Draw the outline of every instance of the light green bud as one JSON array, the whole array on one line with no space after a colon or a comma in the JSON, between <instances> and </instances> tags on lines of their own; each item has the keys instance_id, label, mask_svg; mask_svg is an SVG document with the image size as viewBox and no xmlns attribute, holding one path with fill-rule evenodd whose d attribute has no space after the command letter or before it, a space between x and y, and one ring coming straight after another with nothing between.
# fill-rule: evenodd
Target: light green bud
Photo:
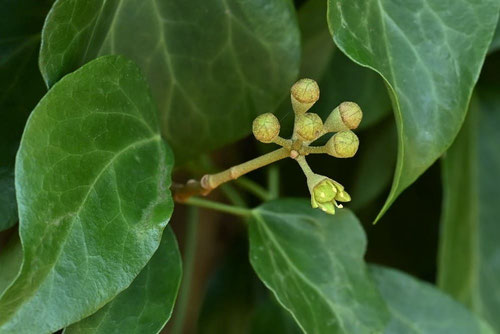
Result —
<instances>
[{"instance_id":1,"label":"light green bud","mask_svg":"<svg viewBox=\"0 0 500 334\"><path fill-rule=\"evenodd\" d=\"M359 145L359 140L357 136L352 131L348 130L339 132L332 136L325 146L328 154L335 157L340 158L348 158L353 157L356 153L358 149Z\"/></svg>"},{"instance_id":2,"label":"light green bud","mask_svg":"<svg viewBox=\"0 0 500 334\"><path fill-rule=\"evenodd\" d=\"M329 214L335 214L335 207L342 208L342 205L337 203L337 201L343 202L347 202L351 200L349 194L345 191L343 186L337 182L326 177L319 175L315 174L313 177L313 182L318 179L321 180L310 188L311 196L311 206L314 208L319 208L325 212Z\"/></svg>"},{"instance_id":3,"label":"light green bud","mask_svg":"<svg viewBox=\"0 0 500 334\"><path fill-rule=\"evenodd\" d=\"M280 125L279 121L276 116L271 113L266 113L261 115L254 119L252 129L254 135L256 139L264 143L269 143L273 141L279 134L280 130Z\"/></svg>"},{"instance_id":4,"label":"light green bud","mask_svg":"<svg viewBox=\"0 0 500 334\"><path fill-rule=\"evenodd\" d=\"M312 113L308 113L301 115L297 115L295 127L295 131L300 138L305 141L311 141L316 139L320 135L323 128L323 123L321 119L318 114Z\"/></svg>"},{"instance_id":5,"label":"light green bud","mask_svg":"<svg viewBox=\"0 0 500 334\"><path fill-rule=\"evenodd\" d=\"M306 79L301 79L294 84L291 89L291 97L292 107L294 111L297 115L301 115L307 112L312 106L319 98L320 91L318 85L315 80L304 78Z\"/></svg>"},{"instance_id":6,"label":"light green bud","mask_svg":"<svg viewBox=\"0 0 500 334\"><path fill-rule=\"evenodd\" d=\"M325 122L324 129L328 132L335 132L356 129L359 125L362 119L363 114L361 109L357 103L351 102L343 102L331 112L329 116Z\"/></svg>"}]
</instances>

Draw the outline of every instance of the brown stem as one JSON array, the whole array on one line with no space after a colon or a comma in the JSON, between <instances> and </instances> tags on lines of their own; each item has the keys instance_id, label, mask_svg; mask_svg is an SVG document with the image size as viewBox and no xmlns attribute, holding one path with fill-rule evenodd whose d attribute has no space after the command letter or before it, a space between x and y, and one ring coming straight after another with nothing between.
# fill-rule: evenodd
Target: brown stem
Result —
<instances>
[{"instance_id":1,"label":"brown stem","mask_svg":"<svg viewBox=\"0 0 500 334\"><path fill-rule=\"evenodd\" d=\"M281 148L253 159L239 165L234 166L222 172L214 174L208 174L202 177L201 181L189 180L185 185L175 184L171 187L175 201L180 202L186 202L191 196L201 195L205 196L211 191L224 183L235 179L247 173L277 161L290 156L290 151L285 148Z\"/></svg>"}]
</instances>

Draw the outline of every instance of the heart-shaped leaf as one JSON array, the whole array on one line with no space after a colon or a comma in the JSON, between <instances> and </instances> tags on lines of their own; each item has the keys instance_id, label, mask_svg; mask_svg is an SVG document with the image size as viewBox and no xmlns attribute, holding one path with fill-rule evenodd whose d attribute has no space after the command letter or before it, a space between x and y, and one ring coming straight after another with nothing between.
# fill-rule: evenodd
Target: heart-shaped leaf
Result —
<instances>
[{"instance_id":1,"label":"heart-shaped leaf","mask_svg":"<svg viewBox=\"0 0 500 334\"><path fill-rule=\"evenodd\" d=\"M15 199L14 178L14 165L15 157L24 126L29 114L46 91L44 83L38 69L38 50L40 42L40 32L46 15L52 2L51 0L25 0L21 1L0 1L0 134L0 231L10 227L17 222L17 207Z\"/></svg>"},{"instance_id":2,"label":"heart-shaped leaf","mask_svg":"<svg viewBox=\"0 0 500 334\"><path fill-rule=\"evenodd\" d=\"M252 119L260 113L273 112L287 93L298 72L300 53L299 33L293 6L289 0L226 1L222 0L109 0L58 0L54 5L43 28L40 62L42 72L47 83L51 86L64 75L99 55L112 54L126 55L138 63L148 78L159 109L162 133L174 150L178 162L241 138L250 132Z\"/></svg>"},{"instance_id":3,"label":"heart-shaped leaf","mask_svg":"<svg viewBox=\"0 0 500 334\"><path fill-rule=\"evenodd\" d=\"M65 329L64 334L78 333L83 334L105 334L120 333L154 334L159 333L171 316L181 279L182 273L182 264L175 236L170 227L167 227L163 234L162 241L158 249L146 266L127 289L122 292L113 300L93 315Z\"/></svg>"},{"instance_id":4,"label":"heart-shaped leaf","mask_svg":"<svg viewBox=\"0 0 500 334\"><path fill-rule=\"evenodd\" d=\"M162 232L168 222L173 206L169 188L173 157L160 135L155 107L147 85L136 65L122 57L110 56L97 59L64 78L49 91L32 113L25 129L16 161L16 193L19 206L20 234L24 252L22 268L16 279L0 298L0 333L46 333L55 331L91 314L108 302L129 285L155 252L160 242Z\"/></svg>"},{"instance_id":5,"label":"heart-shaped leaf","mask_svg":"<svg viewBox=\"0 0 500 334\"><path fill-rule=\"evenodd\" d=\"M353 214L346 210L340 210L334 216L328 215L319 210L312 209L309 202L302 200L279 200L262 205L253 211L253 218L250 224L250 260L255 270L265 285L273 291L281 304L292 313L300 327L307 333L364 333L382 331L389 318L389 314L375 286L371 280L363 259L366 246L366 238L360 225Z\"/></svg>"},{"instance_id":6,"label":"heart-shaped leaf","mask_svg":"<svg viewBox=\"0 0 500 334\"><path fill-rule=\"evenodd\" d=\"M359 0L346 1L338 0L329 0L328 15L330 31L337 46L354 61L379 73L386 80L393 102L393 107L398 127L399 151L397 165L391 192L377 219L387 210L399 194L419 177L451 144L462 124L473 88L476 82L496 25L500 8L498 0L468 1L419 0L410 1L376 0L371 1Z\"/></svg>"},{"instance_id":7,"label":"heart-shaped leaf","mask_svg":"<svg viewBox=\"0 0 500 334\"><path fill-rule=\"evenodd\" d=\"M366 246L366 237L356 217L346 209L341 209L333 216L311 208L307 200L279 200L262 205L253 211L253 218L250 224L250 260L259 277L276 296L278 300L293 316L305 333L385 333L389 334L410 333L491 333L490 329L464 307L430 285L393 270L376 268L369 272L363 258Z\"/></svg>"},{"instance_id":8,"label":"heart-shaped leaf","mask_svg":"<svg viewBox=\"0 0 500 334\"><path fill-rule=\"evenodd\" d=\"M440 242L438 283L441 288L483 316L496 330L500 332L500 320L498 316L500 307L500 266L499 256L500 252L499 238L500 228L498 221L500 210L498 203L500 196L500 152L498 146L500 142L500 99L498 95L499 85L496 89L489 91L479 91L479 109L474 102L461 132L443 160L444 209Z\"/></svg>"}]
</instances>

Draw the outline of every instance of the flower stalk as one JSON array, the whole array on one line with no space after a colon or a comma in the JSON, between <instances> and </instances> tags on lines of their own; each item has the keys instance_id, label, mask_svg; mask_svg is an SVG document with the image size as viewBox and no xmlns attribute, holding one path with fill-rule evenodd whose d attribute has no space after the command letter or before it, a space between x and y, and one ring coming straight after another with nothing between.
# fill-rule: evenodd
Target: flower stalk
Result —
<instances>
[{"instance_id":1,"label":"flower stalk","mask_svg":"<svg viewBox=\"0 0 500 334\"><path fill-rule=\"evenodd\" d=\"M310 154L326 154L339 158L350 158L356 154L359 144L359 140L352 130L357 128L362 118L362 112L359 106L353 102L343 102L332 111L324 123L317 114L307 112L319 98L319 88L316 82L310 79L301 79L291 87L291 102L295 114L294 129L291 139L286 139L279 136L280 128L279 120L272 113L266 113L259 116L253 122L252 131L256 139L264 143L273 143L282 147L278 149L218 173L204 175L200 181L190 180L184 185L174 184L172 188L175 200L179 202L193 202L189 200L192 196L201 195L205 196L221 185L237 178L250 172L288 157L296 160L306 177L311 199L312 208L319 208L330 214L335 214L335 209L343 206L337 202L347 202L352 200L341 184L327 177L314 173L306 161L305 157ZM317 139L326 134L336 132L324 146L309 146Z\"/></svg>"}]
</instances>

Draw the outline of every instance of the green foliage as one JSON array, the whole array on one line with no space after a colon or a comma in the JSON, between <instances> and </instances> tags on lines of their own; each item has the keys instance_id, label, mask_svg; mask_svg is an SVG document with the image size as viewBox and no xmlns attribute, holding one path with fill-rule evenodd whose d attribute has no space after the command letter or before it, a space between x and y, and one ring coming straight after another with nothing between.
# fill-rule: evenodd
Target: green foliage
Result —
<instances>
[{"instance_id":1,"label":"green foliage","mask_svg":"<svg viewBox=\"0 0 500 334\"><path fill-rule=\"evenodd\" d=\"M332 216L311 209L307 202L299 200L279 200L262 205L253 211L253 220L250 226L250 260L258 275L286 309L290 311L301 327L307 333L457 333L493 333L490 329L464 307L430 285L393 270L375 267L369 272L363 259L366 245L366 238L355 216L345 209Z\"/></svg>"},{"instance_id":2,"label":"green foliage","mask_svg":"<svg viewBox=\"0 0 500 334\"><path fill-rule=\"evenodd\" d=\"M291 3L287 0L232 1L210 0L185 1L137 0L112 1L88 0L58 1L55 4L43 29L40 62L41 72L50 87L64 75L99 55L122 54L137 62L148 78L159 109L162 134L173 148L178 162L195 157L208 149L212 149L236 140L250 133L250 123L259 113L272 112L282 99L297 74L299 63L299 36Z\"/></svg>"},{"instance_id":3,"label":"green foliage","mask_svg":"<svg viewBox=\"0 0 500 334\"><path fill-rule=\"evenodd\" d=\"M0 334L99 333L182 333L373 334L500 333L499 197L500 190L500 29L498 0L33 0L0 0ZM273 162L273 169L244 175ZM234 185L224 183L243 176Z\"/></svg>"},{"instance_id":4,"label":"green foliage","mask_svg":"<svg viewBox=\"0 0 500 334\"><path fill-rule=\"evenodd\" d=\"M23 262L20 273L0 299L0 329L2 333L39 332L54 331L92 314L128 286L154 253L172 211L172 202L169 192L169 177L173 162L172 156L161 139L156 120L156 110L145 82L134 64L120 57L110 56L97 59L64 78L48 92L32 113L25 130L16 162L16 183L20 222L20 234L23 247ZM36 311L43 305L43 312Z\"/></svg>"},{"instance_id":5,"label":"green foliage","mask_svg":"<svg viewBox=\"0 0 500 334\"><path fill-rule=\"evenodd\" d=\"M359 0L346 2L338 0L329 0L329 26L335 42L341 50L356 62L379 73L387 83L393 102L393 107L398 129L399 148L397 165L391 192L378 217L386 211L400 193L417 179L451 144L462 124L473 88L477 79L495 28L500 8L500 3L495 0L469 2L463 1L421 0L409 2L395 2L386 0L366 1Z\"/></svg>"},{"instance_id":6,"label":"green foliage","mask_svg":"<svg viewBox=\"0 0 500 334\"><path fill-rule=\"evenodd\" d=\"M70 326L65 330L65 334L80 333L101 333L105 334L114 333L158 333L170 318L181 279L181 260L175 237L171 229L167 227L159 247L147 265L135 279L130 286L109 303L93 315L77 323Z\"/></svg>"},{"instance_id":7,"label":"green foliage","mask_svg":"<svg viewBox=\"0 0 500 334\"><path fill-rule=\"evenodd\" d=\"M483 316L496 330L500 332L500 320L497 313L500 308L500 295L494 292L500 291L500 264L497 259L499 227L498 220L500 209L498 202L500 191L498 185L500 181L500 163L498 147L500 140L500 97L497 90L481 91L471 110L462 130L443 161L444 201L439 268L439 286L459 300Z\"/></svg>"}]
</instances>

